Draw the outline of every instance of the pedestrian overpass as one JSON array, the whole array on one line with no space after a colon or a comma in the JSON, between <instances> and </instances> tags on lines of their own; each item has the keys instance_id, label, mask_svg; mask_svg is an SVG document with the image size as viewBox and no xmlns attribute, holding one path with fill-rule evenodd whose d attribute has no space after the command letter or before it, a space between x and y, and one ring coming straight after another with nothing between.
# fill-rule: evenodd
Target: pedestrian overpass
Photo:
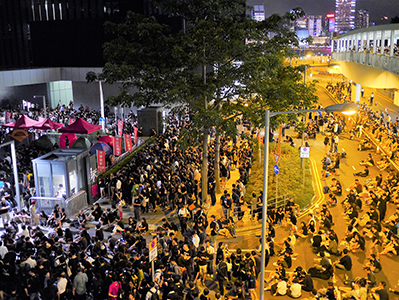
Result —
<instances>
[{"instance_id":1,"label":"pedestrian overpass","mask_svg":"<svg viewBox=\"0 0 399 300\"><path fill-rule=\"evenodd\" d=\"M384 89L399 89L399 50L398 46L399 36L399 24L390 24L354 30L336 37L332 40L331 47L332 57L333 63L339 63L339 72L356 83L355 101L360 101L360 95L361 85L373 88ZM394 100L395 104L399 104L399 92L395 91L395 95Z\"/></svg>"}]
</instances>

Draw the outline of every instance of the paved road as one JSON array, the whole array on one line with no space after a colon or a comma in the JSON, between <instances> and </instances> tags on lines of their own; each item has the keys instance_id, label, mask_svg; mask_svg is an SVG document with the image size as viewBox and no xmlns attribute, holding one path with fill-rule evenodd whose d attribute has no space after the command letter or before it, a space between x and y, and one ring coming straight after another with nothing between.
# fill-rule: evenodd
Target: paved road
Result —
<instances>
[{"instance_id":1,"label":"paved road","mask_svg":"<svg viewBox=\"0 0 399 300\"><path fill-rule=\"evenodd\" d=\"M349 140L347 135L343 134L340 138L339 149L344 148L348 154L347 158L341 160L341 166L339 176L335 176L342 183L344 191L356 180L352 173L364 169L359 164L360 160L365 159L370 151L365 151L361 152L357 151L358 141ZM377 282L383 280L387 282L389 287L397 288L398 279L399 261L398 257L388 256L381 256L381 262L383 266L382 272L377 274ZM307 269L313 265L316 255L312 253L308 240L297 240L295 252L300 253L293 265L293 269L297 266L301 266ZM311 147L311 157L315 159L317 163L318 170L321 170L321 161L324 156L324 146L322 142L325 136L319 135L316 140L308 140ZM342 216L342 207L339 205L331 209L335 225L334 229L337 233L340 240L343 236L347 225ZM352 276L366 276L362 266L368 253L358 253L356 254L351 254L353 262ZM325 107L329 105L335 104L327 94L320 88L317 92L319 98L319 102ZM372 167L369 178L374 177L379 173L381 173L385 179L386 172L379 172L376 167ZM336 271L337 285L343 285L343 275L342 271ZM277 228L276 233L277 237L287 235L287 229L283 228ZM326 281L315 279L316 289L326 285ZM393 204L388 204L387 218L394 212L395 208ZM322 180L322 186L326 185L332 182L333 176L325 180ZM384 100L379 95L374 92L381 106L385 105ZM379 160L380 156L371 151L375 161ZM340 202L345 198L346 192L337 200ZM371 241L366 240L366 250ZM273 266L269 263L268 270L272 270ZM329 258L333 261L338 258L332 256ZM359 179L362 184L365 180L363 177ZM398 297L391 294L391 300ZM272 258L271 263L277 260ZM264 294L270 297L270 293ZM299 146L300 141L296 142ZM367 211L366 207L363 212Z\"/></svg>"},{"instance_id":2,"label":"paved road","mask_svg":"<svg viewBox=\"0 0 399 300\"><path fill-rule=\"evenodd\" d=\"M357 147L358 141L354 141L350 140L343 134L340 139L339 149L344 148L348 154L347 158L341 161L340 175L336 177L341 181L344 189L348 188L354 181L353 172L363 169L359 165L359 161L367 157L368 152L358 152ZM255 221L250 221L247 216L244 220L245 225L237 229L238 237L234 239L218 237L218 242L222 241L229 245L229 249L257 249L259 245L260 228L259 223ZM388 283L388 287L396 287L398 277L399 261L398 257L389 257L385 256L381 258L383 269L377 276L378 281L384 280ZM309 240L298 239L295 250L299 254L292 267L289 271L292 271L295 267L300 266L306 269L312 267L317 256L312 253ZM316 162L318 170L321 170L321 161L324 156L324 147L323 143L324 136L319 135L316 140L308 140L311 147L311 156ZM342 217L342 209L340 204L336 207L331 209L335 224L334 228L340 238L344 237L344 233L346 226L345 221ZM352 254L353 266L353 271L351 276L365 276L362 266L366 258L366 253L359 253L357 254ZM155 215L146 215L152 225L151 227L155 229L165 215L172 217L174 216L169 212L162 212L158 211ZM321 87L317 92L321 104L325 107L329 105L335 104ZM278 226L276 229L276 242L287 236L289 229ZM375 91L376 99L380 109L389 106L389 103L377 93ZM314 279L315 288L325 287L327 282L320 279ZM337 285L343 285L343 271L336 272ZM222 214L220 205L210 208L210 214ZM276 261L276 256L270 260L267 271L275 270L272 263ZM238 177L238 171L232 172L232 178L229 182L230 186ZM394 212L394 206L390 203L388 206L387 218ZM322 186L331 183L332 177L322 181L318 184ZM374 166L371 170L371 178L380 173ZM396 116L395 107L390 106L392 108L393 120ZM265 292L266 299L271 297L269 292ZM132 214L129 212L125 212L125 218ZM381 156L373 154L377 161ZM332 255L331 261L338 259ZM279 299L290 299L287 297L279 297ZM146 237L149 241L152 236L148 235ZM391 300L396 298L391 293ZM297 145L300 146L300 141L296 141ZM310 296L304 292L304 297ZM370 242L371 241L367 241L366 248ZM366 94L371 92L366 89ZM383 172L384 178L387 174ZM344 196L338 199L343 200ZM365 180L360 178L361 182Z\"/></svg>"}]
</instances>

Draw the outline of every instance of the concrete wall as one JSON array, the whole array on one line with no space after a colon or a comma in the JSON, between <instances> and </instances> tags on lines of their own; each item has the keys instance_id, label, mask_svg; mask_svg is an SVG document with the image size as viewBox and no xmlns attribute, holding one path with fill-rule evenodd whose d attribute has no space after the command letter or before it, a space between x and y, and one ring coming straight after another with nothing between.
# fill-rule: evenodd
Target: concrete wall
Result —
<instances>
[{"instance_id":1,"label":"concrete wall","mask_svg":"<svg viewBox=\"0 0 399 300\"><path fill-rule=\"evenodd\" d=\"M84 106L88 105L90 109L100 110L100 102L99 83L95 82L91 83L81 82L73 82L72 84L73 92L74 106L76 110L81 104ZM108 97L112 95L116 95L118 92L118 86L116 85L103 84L104 100Z\"/></svg>"}]
</instances>

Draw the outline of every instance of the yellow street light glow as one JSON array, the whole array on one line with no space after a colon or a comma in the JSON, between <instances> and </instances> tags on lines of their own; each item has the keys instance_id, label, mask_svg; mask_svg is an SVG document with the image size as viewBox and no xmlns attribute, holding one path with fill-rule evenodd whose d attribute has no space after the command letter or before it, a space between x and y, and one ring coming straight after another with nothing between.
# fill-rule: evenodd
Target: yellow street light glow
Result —
<instances>
[{"instance_id":1,"label":"yellow street light glow","mask_svg":"<svg viewBox=\"0 0 399 300\"><path fill-rule=\"evenodd\" d=\"M349 115L347 116L351 115L356 114L356 111L342 111L341 113L345 115Z\"/></svg>"}]
</instances>

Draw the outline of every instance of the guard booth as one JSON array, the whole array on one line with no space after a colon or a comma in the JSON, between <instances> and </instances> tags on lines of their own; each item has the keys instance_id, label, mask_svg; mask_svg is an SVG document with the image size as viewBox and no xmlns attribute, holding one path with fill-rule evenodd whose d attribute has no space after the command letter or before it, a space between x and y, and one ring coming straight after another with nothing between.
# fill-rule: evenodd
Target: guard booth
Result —
<instances>
[{"instance_id":1,"label":"guard booth","mask_svg":"<svg viewBox=\"0 0 399 300\"><path fill-rule=\"evenodd\" d=\"M89 151L84 149L58 149L42 156L32 161L35 181L36 193L36 197L32 197L38 202L38 211L43 210L47 213L50 213L55 205L59 204L61 208L65 208L68 216L72 216L87 205L92 197L92 187L93 181L91 178L96 167L95 156L89 156Z\"/></svg>"}]
</instances>

